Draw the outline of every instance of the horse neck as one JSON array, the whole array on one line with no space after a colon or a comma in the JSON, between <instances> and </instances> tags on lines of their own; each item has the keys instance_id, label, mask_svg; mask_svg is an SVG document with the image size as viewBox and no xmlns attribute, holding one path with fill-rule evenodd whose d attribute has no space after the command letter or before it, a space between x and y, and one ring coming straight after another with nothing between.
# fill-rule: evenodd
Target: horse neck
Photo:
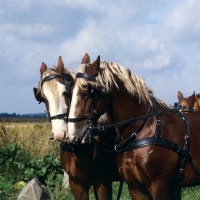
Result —
<instances>
[{"instance_id":1,"label":"horse neck","mask_svg":"<svg viewBox=\"0 0 200 200\"><path fill-rule=\"evenodd\" d=\"M117 90L116 90L114 95L113 96L112 108L111 108L109 112L112 117L113 124L114 123L115 123L126 120L139 117L140 116L146 115L149 111L150 107L150 103L140 102L138 96L134 95L136 96L131 95L128 91L121 92L121 89ZM126 125L118 127L116 127L116 131L118 134L123 134L123 138L125 138L129 137L133 130L134 130L138 127L141 122L142 121L137 121L139 122L132 123L128 126Z\"/></svg>"}]
</instances>

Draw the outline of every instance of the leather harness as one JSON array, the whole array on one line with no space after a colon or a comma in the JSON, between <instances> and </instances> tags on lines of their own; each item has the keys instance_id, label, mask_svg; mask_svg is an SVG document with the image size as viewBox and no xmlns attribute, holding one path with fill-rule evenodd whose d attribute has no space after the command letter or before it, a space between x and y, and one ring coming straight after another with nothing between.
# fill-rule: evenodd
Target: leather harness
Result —
<instances>
[{"instance_id":1,"label":"leather harness","mask_svg":"<svg viewBox=\"0 0 200 200\"><path fill-rule=\"evenodd\" d=\"M199 180L200 180L200 173L193 161L191 155L189 151L190 143L190 139L188 133L187 121L186 120L183 114L180 109L180 107L174 107L170 109L160 111L159 112L157 107L158 103L154 97L150 94L149 94L154 107L156 108L156 112L151 113L151 107L149 113L143 116L138 117L115 123L102 126L92 127L88 126L90 134L97 134L102 131L106 133L107 130L114 127L121 125L132 123L141 120L143 120L142 124L141 124L135 132L128 138L121 143L119 144L115 144L113 151L115 151L118 153L122 153L126 151L130 151L133 150L147 146L153 146L151 145L161 146L173 151L174 152L178 154L182 159L182 160L179 171L179 177L182 178L184 177L184 169L187 163L189 163L192 167L195 173ZM161 123L159 117L159 116L170 112L178 113L177 114L183 123L185 132L185 142L184 147L182 147L177 144L173 143L173 142L161 137L161 130L160 132ZM156 118L156 126L155 137L151 137L147 138L139 139L136 140L137 136L144 126L148 118L152 117L155 116ZM77 73L76 78L84 78L90 81L94 81L97 82L97 80L95 76L91 76L85 73ZM91 124L92 116L92 115L88 116L84 116L76 119L75 118L67 119L71 122L75 122L80 121L87 119L89 119Z\"/></svg>"}]
</instances>

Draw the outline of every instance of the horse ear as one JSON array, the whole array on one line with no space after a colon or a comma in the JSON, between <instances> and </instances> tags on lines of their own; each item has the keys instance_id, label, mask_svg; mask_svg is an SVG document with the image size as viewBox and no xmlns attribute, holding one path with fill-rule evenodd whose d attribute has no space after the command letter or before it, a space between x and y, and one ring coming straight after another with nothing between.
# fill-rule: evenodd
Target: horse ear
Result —
<instances>
[{"instance_id":1,"label":"horse ear","mask_svg":"<svg viewBox=\"0 0 200 200\"><path fill-rule=\"evenodd\" d=\"M81 64L85 64L90 63L90 56L86 53L84 57L83 56Z\"/></svg>"},{"instance_id":2,"label":"horse ear","mask_svg":"<svg viewBox=\"0 0 200 200\"><path fill-rule=\"evenodd\" d=\"M40 71L41 77L42 75L47 69L47 66L43 61L41 65Z\"/></svg>"},{"instance_id":3,"label":"horse ear","mask_svg":"<svg viewBox=\"0 0 200 200\"><path fill-rule=\"evenodd\" d=\"M180 101L184 99L182 92L178 91L178 97L179 101Z\"/></svg>"},{"instance_id":4,"label":"horse ear","mask_svg":"<svg viewBox=\"0 0 200 200\"><path fill-rule=\"evenodd\" d=\"M59 56L58 61L58 65L56 70L57 70L59 74L63 74L65 70L64 68L64 64L62 60L61 56Z\"/></svg>"},{"instance_id":5,"label":"horse ear","mask_svg":"<svg viewBox=\"0 0 200 200\"><path fill-rule=\"evenodd\" d=\"M100 67L100 56L98 56L96 60L89 66L88 65L87 72L88 74L94 76L96 76L98 74Z\"/></svg>"}]
</instances>

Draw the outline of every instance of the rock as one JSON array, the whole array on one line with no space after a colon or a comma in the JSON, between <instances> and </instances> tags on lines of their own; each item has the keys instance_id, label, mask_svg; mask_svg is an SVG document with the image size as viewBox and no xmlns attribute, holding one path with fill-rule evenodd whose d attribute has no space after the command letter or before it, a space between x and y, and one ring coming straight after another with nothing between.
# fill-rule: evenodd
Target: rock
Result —
<instances>
[{"instance_id":1,"label":"rock","mask_svg":"<svg viewBox=\"0 0 200 200\"><path fill-rule=\"evenodd\" d=\"M63 178L62 185L65 189L69 188L69 177L67 173L65 171L64 173L64 177Z\"/></svg>"},{"instance_id":2,"label":"rock","mask_svg":"<svg viewBox=\"0 0 200 200\"><path fill-rule=\"evenodd\" d=\"M55 198L51 191L38 180L36 179L32 179L24 188L21 192L18 197L18 200L55 200Z\"/></svg>"}]
</instances>

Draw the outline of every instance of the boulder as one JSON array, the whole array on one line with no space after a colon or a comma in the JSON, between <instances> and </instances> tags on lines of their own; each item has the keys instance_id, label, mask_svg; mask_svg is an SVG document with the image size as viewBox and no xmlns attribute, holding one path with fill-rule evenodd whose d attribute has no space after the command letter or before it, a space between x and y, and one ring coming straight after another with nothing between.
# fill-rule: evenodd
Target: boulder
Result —
<instances>
[{"instance_id":1,"label":"boulder","mask_svg":"<svg viewBox=\"0 0 200 200\"><path fill-rule=\"evenodd\" d=\"M65 171L64 174L62 184L63 188L67 189L68 187L69 189L69 177L67 173Z\"/></svg>"},{"instance_id":2,"label":"boulder","mask_svg":"<svg viewBox=\"0 0 200 200\"><path fill-rule=\"evenodd\" d=\"M55 200L55 198L51 191L38 180L36 179L32 179L24 188L21 192L18 197L18 200Z\"/></svg>"}]
</instances>

